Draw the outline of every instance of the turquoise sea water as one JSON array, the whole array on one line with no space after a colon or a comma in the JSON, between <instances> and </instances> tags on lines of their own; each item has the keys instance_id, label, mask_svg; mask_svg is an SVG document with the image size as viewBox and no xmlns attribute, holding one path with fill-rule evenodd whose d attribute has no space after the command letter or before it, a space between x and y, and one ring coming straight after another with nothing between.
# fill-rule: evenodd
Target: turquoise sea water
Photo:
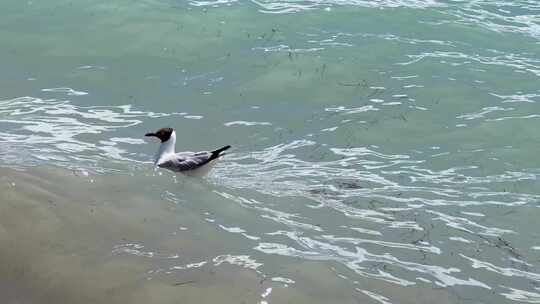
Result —
<instances>
[{"instance_id":1,"label":"turquoise sea water","mask_svg":"<svg viewBox=\"0 0 540 304\"><path fill-rule=\"evenodd\" d=\"M149 198L137 204L146 208L167 207L172 223L152 222L153 229L167 235L179 229L200 247L193 254L169 237L166 246L145 236L132 243L118 238L103 253L149 266L134 277L152 280L181 276L187 270L223 267L224 261L270 283L260 290L259 302L273 303L272 297L285 289L324 303L540 303L540 235L538 231L539 204L540 138L538 132L540 113L540 2L529 0L439 1L435 0L325 1L178 1L174 0L90 1L1 1L0 5L0 166L21 170L54 167L81 175L88 184L107 179L100 189L103 200L110 196L122 200L114 182L122 183L125 196ZM234 148L205 181L193 183L152 168L151 159L158 145L142 135L165 126L175 127L179 136L178 150L212 149L230 143ZM160 251L180 252L177 257L163 261ZM276 303L300 303L286 293ZM234 292L242 299L244 289ZM90 196L80 196L80 205Z\"/></svg>"}]
</instances>

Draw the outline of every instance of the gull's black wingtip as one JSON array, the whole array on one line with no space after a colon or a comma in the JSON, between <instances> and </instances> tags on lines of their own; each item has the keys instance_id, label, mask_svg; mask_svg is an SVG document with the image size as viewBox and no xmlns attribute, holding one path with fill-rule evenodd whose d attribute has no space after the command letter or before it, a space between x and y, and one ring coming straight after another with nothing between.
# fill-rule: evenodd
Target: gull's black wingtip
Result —
<instances>
[{"instance_id":1,"label":"gull's black wingtip","mask_svg":"<svg viewBox=\"0 0 540 304\"><path fill-rule=\"evenodd\" d=\"M229 149L230 148L232 147L230 145L226 145L228 146L225 146L216 150L212 151L212 154L218 154L218 155L222 152Z\"/></svg>"},{"instance_id":2,"label":"gull's black wingtip","mask_svg":"<svg viewBox=\"0 0 540 304\"><path fill-rule=\"evenodd\" d=\"M229 145L223 147L213 151L211 151L212 155L210 156L209 160L212 160L217 158L223 155L224 154L220 154L224 151L227 150L232 147Z\"/></svg>"}]
</instances>

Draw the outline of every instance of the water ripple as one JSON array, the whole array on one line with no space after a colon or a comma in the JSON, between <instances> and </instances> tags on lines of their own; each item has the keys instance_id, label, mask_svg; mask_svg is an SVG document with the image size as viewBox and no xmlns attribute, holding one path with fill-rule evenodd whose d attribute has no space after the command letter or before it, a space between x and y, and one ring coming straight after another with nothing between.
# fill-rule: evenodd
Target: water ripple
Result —
<instances>
[{"instance_id":1,"label":"water ripple","mask_svg":"<svg viewBox=\"0 0 540 304\"><path fill-rule=\"evenodd\" d=\"M452 19L446 20L442 19L437 21L419 20L420 23L435 25L439 25L447 23L457 23L482 27L488 30L500 33L515 33L525 35L540 40L540 20L539 16L540 6L537 1L529 0L520 0L516 1L504 0L453 1L445 0L364 0L283 0L279 1L271 0L249 0L258 8L259 12L273 14L283 14L322 9L329 11L334 7L348 6L378 9L399 8L426 10L430 9L445 15ZM222 5L230 6L237 3L244 3L237 0L217 0L211 1L191 0L188 4L198 7L218 7Z\"/></svg>"},{"instance_id":2,"label":"water ripple","mask_svg":"<svg viewBox=\"0 0 540 304\"><path fill-rule=\"evenodd\" d=\"M464 166L438 170L428 169L425 161L417 157L423 154L384 153L375 147L324 147L330 152L324 160L314 161L303 159L305 149L322 149L315 140L296 140L245 154L230 154L226 168L216 168L216 174L220 179L219 184L226 186L228 190L216 193L256 212L260 217L283 225L288 230L279 230L260 235L259 244L253 249L267 254L336 262L362 277L380 280L404 286L414 285L417 281L441 287L460 286L473 286L488 290L500 287L483 275L472 277L460 275L473 273L467 268L427 263L438 256L449 256L457 243L491 247L520 262L527 263L521 252L506 240L519 232L513 229L484 224L486 213L473 211L481 206L498 206L505 208L536 205L539 195L492 190L488 187L474 186L523 180L536 180L538 174L512 171L490 176L473 176L477 166ZM295 207L295 209L309 208L319 212L319 216L307 217L299 215L309 211L297 213L283 212L284 206L275 202L276 198L292 198L301 197L313 203ZM510 268L499 268L476 259L471 265L472 269L483 267L503 276L529 275L529 280L538 274ZM325 218L331 216L333 222L351 221L352 225L342 225L341 228L363 234L366 238L357 237L331 227L315 224L323 213ZM251 199L230 193L232 188L259 192L269 196L275 203ZM442 221L452 235L446 244L430 236L443 228L435 223ZM420 257L414 258L399 251L415 251ZM471 188L456 188L456 184L466 185ZM447 208L464 208L452 213ZM388 272L396 266L402 271ZM465 251L459 255L466 259ZM328 214L328 210L339 212ZM428 280L426 274L434 279ZM392 254L387 253L390 247Z\"/></svg>"},{"instance_id":3,"label":"water ripple","mask_svg":"<svg viewBox=\"0 0 540 304\"><path fill-rule=\"evenodd\" d=\"M434 0L421 1L419 0L379 0L375 1L357 0L326 0L322 1L304 0L294 0L272 1L270 0L250 0L260 7L260 11L264 13L291 13L308 10L323 8L328 8L334 6L356 6L372 8L396 8L403 7L423 9L430 7L442 6L441 4Z\"/></svg>"},{"instance_id":4,"label":"water ripple","mask_svg":"<svg viewBox=\"0 0 540 304\"><path fill-rule=\"evenodd\" d=\"M174 115L182 117L184 113L167 113L146 112L135 110L131 105L109 106L78 106L67 100L49 99L44 99L32 97L20 97L14 99L0 100L0 124L4 131L0 139L3 144L0 150L0 156L6 163L31 165L52 160L69 167L73 164L94 166L97 161L106 160L128 161L132 163L140 163L135 154L120 146L127 145L137 145L145 143L142 139L112 136L108 140L104 139L97 141L81 139L93 135L102 135L141 124L145 119L165 117ZM19 153L17 158L13 158L13 149L26 152Z\"/></svg>"},{"instance_id":5,"label":"water ripple","mask_svg":"<svg viewBox=\"0 0 540 304\"><path fill-rule=\"evenodd\" d=\"M500 286L506 288L510 292L500 293L508 299L515 301L527 303L540 303L540 293L536 292L532 292L519 289L510 287L507 287L502 285Z\"/></svg>"}]
</instances>

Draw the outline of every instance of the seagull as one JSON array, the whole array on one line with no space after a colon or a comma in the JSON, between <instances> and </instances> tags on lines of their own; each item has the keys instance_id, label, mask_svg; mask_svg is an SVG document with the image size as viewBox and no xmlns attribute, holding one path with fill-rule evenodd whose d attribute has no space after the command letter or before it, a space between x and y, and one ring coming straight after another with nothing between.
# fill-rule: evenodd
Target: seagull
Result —
<instances>
[{"instance_id":1,"label":"seagull","mask_svg":"<svg viewBox=\"0 0 540 304\"><path fill-rule=\"evenodd\" d=\"M148 133L144 136L160 138L161 144L155 158L155 166L173 171L182 173L191 176L201 177L207 174L214 166L220 157L224 155L223 152L231 147L230 145L211 151L191 152L175 152L176 136L176 132L171 128L162 128L153 133Z\"/></svg>"}]
</instances>

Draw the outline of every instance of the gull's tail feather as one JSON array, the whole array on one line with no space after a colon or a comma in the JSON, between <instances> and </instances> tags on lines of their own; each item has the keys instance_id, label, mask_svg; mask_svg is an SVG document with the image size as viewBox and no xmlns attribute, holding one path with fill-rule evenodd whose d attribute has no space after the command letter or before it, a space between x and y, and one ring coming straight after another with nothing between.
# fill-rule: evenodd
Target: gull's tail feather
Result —
<instances>
[{"instance_id":1,"label":"gull's tail feather","mask_svg":"<svg viewBox=\"0 0 540 304\"><path fill-rule=\"evenodd\" d=\"M210 161L219 157L223 155L222 152L232 147L229 145L223 147L213 151L211 151L211 155L209 159L209 161Z\"/></svg>"}]
</instances>

